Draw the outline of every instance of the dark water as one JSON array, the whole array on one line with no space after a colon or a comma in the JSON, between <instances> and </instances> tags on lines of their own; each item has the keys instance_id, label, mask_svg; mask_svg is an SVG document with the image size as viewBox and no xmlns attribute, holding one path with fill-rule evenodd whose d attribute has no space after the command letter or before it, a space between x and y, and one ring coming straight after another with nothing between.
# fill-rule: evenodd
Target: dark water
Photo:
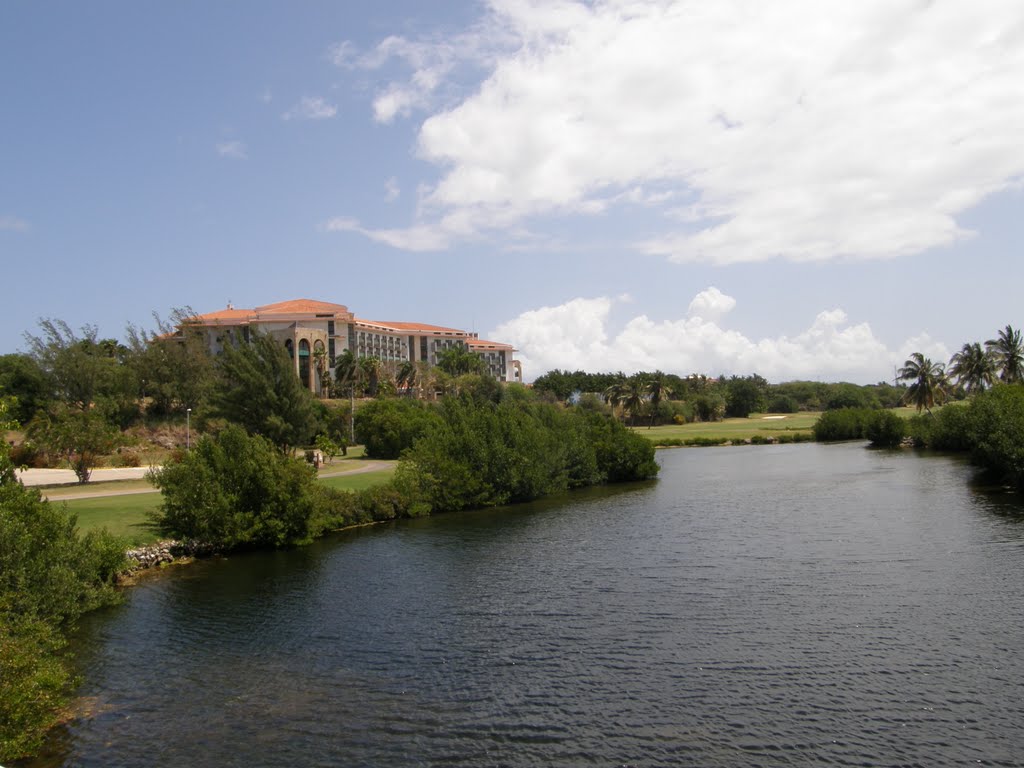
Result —
<instances>
[{"instance_id":1,"label":"dark water","mask_svg":"<svg viewBox=\"0 0 1024 768\"><path fill-rule=\"evenodd\" d=\"M574 495L553 502L365 529L299 550L201 563L135 587L124 606L93 618L83 629L86 716L60 736L59 756L37 764L92 766L611 766L1024 765L1024 526L1016 500L971 488L969 468L950 459L868 451L859 446L794 446L664 451L659 482Z\"/></svg>"}]
</instances>

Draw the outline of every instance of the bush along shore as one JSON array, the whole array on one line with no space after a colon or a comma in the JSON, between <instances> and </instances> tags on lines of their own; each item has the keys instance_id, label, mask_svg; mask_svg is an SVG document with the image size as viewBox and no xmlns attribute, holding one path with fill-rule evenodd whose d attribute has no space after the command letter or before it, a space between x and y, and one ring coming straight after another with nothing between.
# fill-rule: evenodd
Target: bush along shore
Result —
<instances>
[{"instance_id":1,"label":"bush along shore","mask_svg":"<svg viewBox=\"0 0 1024 768\"><path fill-rule=\"evenodd\" d=\"M164 499L153 521L162 534L176 539L201 541L220 550L288 546L307 542L326 532L358 524L523 502L582 486L646 479L658 474L653 445L611 418L523 398L506 398L499 402L471 397L450 397L437 406L435 419L405 447L393 482L357 492L336 491L316 483L313 468L281 452L263 438L232 425L199 441L191 452L169 462L152 476Z\"/></svg>"},{"instance_id":2,"label":"bush along shore","mask_svg":"<svg viewBox=\"0 0 1024 768\"><path fill-rule=\"evenodd\" d=\"M843 409L825 413L814 426L815 437L820 441L868 439L873 447L893 447L904 445L965 454L994 481L1024 491L1024 384L996 383L992 388L972 394L968 402L947 405L933 413L929 411L904 420L891 412L865 409Z\"/></svg>"}]
</instances>

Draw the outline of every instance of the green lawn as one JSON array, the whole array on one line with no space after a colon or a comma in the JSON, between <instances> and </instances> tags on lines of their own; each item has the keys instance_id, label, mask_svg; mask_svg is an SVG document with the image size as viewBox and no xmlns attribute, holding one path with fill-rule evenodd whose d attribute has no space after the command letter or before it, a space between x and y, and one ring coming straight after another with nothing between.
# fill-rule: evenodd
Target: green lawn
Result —
<instances>
[{"instance_id":1,"label":"green lawn","mask_svg":"<svg viewBox=\"0 0 1024 768\"><path fill-rule=\"evenodd\" d=\"M385 483L392 478L395 470L393 466L391 468L356 474L339 475L323 478L319 481L329 487L340 490L355 491L360 490Z\"/></svg>"},{"instance_id":2,"label":"green lawn","mask_svg":"<svg viewBox=\"0 0 1024 768\"><path fill-rule=\"evenodd\" d=\"M150 493L68 500L66 503L70 511L78 517L78 526L82 532L104 528L116 535L126 538L133 545L140 545L154 542L160 538L148 526L147 512L156 508L160 502L160 495L155 492Z\"/></svg>"},{"instance_id":3,"label":"green lawn","mask_svg":"<svg viewBox=\"0 0 1024 768\"><path fill-rule=\"evenodd\" d=\"M771 436L796 432L810 433L812 426L821 414L817 412L804 412L795 414L755 414L748 418L732 418L717 422L698 422L681 425L668 425L649 428L639 426L634 428L637 433L655 442L672 439L683 440L691 438L736 439L748 439L756 435ZM776 418L763 418L767 416Z\"/></svg>"},{"instance_id":4,"label":"green lawn","mask_svg":"<svg viewBox=\"0 0 1024 768\"><path fill-rule=\"evenodd\" d=\"M697 438L740 440L748 439L758 435L767 437L783 435L789 433L801 433L810 434L813 425L820 416L821 412L801 412L794 414L753 414L748 418L732 418L717 422L698 422L681 425L656 426L650 429L642 426L634 427L634 431L658 444L665 440L681 440ZM891 410L904 419L917 414L917 409L910 407L902 407Z\"/></svg>"},{"instance_id":5,"label":"green lawn","mask_svg":"<svg viewBox=\"0 0 1024 768\"><path fill-rule=\"evenodd\" d=\"M116 535L124 537L133 545L142 545L157 541L159 537L148 526L147 512L157 509L161 496L155 491L144 493L63 500L73 514L77 515L79 529L84 532L104 528ZM341 490L356 491L386 482L394 475L394 467L370 472L334 476L319 480L326 486ZM132 487L152 487L142 481L116 481L80 487L82 492L95 492L105 490L120 490ZM60 499L54 503L63 503Z\"/></svg>"}]
</instances>

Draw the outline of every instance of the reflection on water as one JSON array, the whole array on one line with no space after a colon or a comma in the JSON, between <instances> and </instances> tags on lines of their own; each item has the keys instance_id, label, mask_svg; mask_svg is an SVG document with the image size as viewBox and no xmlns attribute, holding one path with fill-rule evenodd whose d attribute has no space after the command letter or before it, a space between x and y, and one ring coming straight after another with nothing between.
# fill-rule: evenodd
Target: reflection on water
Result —
<instances>
[{"instance_id":1,"label":"reflection on water","mask_svg":"<svg viewBox=\"0 0 1024 768\"><path fill-rule=\"evenodd\" d=\"M840 765L1021 765L1024 704L1024 532L1017 498L972 487L969 468L953 460L843 446L798 445L663 451L663 477L657 483L585 492L535 505L447 516L359 530L298 550L203 562L136 586L125 605L91 618L81 634L89 713L57 737L54 756L33 765L120 766L159 765L233 766Z\"/></svg>"}]
</instances>

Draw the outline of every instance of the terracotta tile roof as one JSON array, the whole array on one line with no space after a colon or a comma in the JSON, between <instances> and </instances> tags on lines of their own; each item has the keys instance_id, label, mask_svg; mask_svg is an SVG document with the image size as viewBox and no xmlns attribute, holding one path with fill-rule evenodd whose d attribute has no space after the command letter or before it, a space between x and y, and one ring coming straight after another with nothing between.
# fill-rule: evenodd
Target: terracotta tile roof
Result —
<instances>
[{"instance_id":1,"label":"terracotta tile roof","mask_svg":"<svg viewBox=\"0 0 1024 768\"><path fill-rule=\"evenodd\" d=\"M261 315L274 314L348 314L347 306L309 299L295 299L256 307L255 312Z\"/></svg>"},{"instance_id":2,"label":"terracotta tile roof","mask_svg":"<svg viewBox=\"0 0 1024 768\"><path fill-rule=\"evenodd\" d=\"M230 308L209 313L196 315L185 322L214 323L229 321L249 320L255 317L254 309L238 309Z\"/></svg>"},{"instance_id":3,"label":"terracotta tile roof","mask_svg":"<svg viewBox=\"0 0 1024 768\"><path fill-rule=\"evenodd\" d=\"M400 331L422 331L430 333L446 333L468 334L464 330L421 323L393 321L376 321L356 318L354 322L385 327Z\"/></svg>"},{"instance_id":4,"label":"terracotta tile roof","mask_svg":"<svg viewBox=\"0 0 1024 768\"><path fill-rule=\"evenodd\" d=\"M252 309L241 309L229 307L225 309L198 315L190 319L202 324L236 324L240 322L250 322L278 315L316 314L327 315L349 315L348 309L343 305L307 299L296 299L262 306Z\"/></svg>"},{"instance_id":5,"label":"terracotta tile roof","mask_svg":"<svg viewBox=\"0 0 1024 768\"><path fill-rule=\"evenodd\" d=\"M504 343L491 341L480 339L466 339L467 346L471 348L478 347L483 347L509 350L513 349L512 345Z\"/></svg>"}]
</instances>

